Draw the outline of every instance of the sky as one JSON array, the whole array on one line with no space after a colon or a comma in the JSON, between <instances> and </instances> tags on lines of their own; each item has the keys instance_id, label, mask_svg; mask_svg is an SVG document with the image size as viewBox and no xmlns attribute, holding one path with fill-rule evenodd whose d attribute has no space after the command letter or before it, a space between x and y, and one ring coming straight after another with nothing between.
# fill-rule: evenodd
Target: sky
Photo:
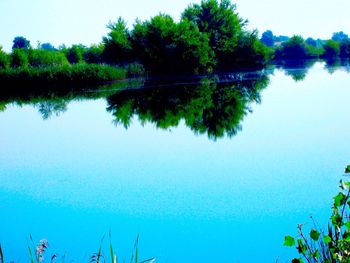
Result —
<instances>
[{"instance_id":1,"label":"sky","mask_svg":"<svg viewBox=\"0 0 350 263\"><path fill-rule=\"evenodd\" d=\"M86 45L100 42L103 36L108 32L106 25L110 21L116 21L119 16L123 17L131 27L136 18L143 20L162 12L172 15L175 19L179 19L182 11L191 3L199 3L200 0L131 0L125 1L117 0L32 0L0 0L0 43L8 52L11 48L13 39L17 36L24 36L31 41L32 46L36 46L38 42L44 43L49 42L57 46L63 44L69 45L79 43ZM305 37L324 38L330 38L333 32L340 31L350 34L350 19L349 15L350 5L350 0L236 0L237 10L241 17L249 20L249 29L258 29L260 33L268 29L272 30L275 35L289 35L298 34Z\"/></svg>"}]
</instances>

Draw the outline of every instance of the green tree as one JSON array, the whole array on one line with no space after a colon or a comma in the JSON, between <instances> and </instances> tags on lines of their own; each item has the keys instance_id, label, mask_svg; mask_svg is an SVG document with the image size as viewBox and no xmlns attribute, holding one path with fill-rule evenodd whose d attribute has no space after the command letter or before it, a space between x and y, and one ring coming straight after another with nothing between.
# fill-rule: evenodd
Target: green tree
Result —
<instances>
[{"instance_id":1,"label":"green tree","mask_svg":"<svg viewBox=\"0 0 350 263\"><path fill-rule=\"evenodd\" d=\"M346 58L350 58L350 39L349 39L342 41L340 44L340 57L344 59Z\"/></svg>"},{"instance_id":2,"label":"green tree","mask_svg":"<svg viewBox=\"0 0 350 263\"><path fill-rule=\"evenodd\" d=\"M74 45L66 50L66 56L70 64L75 64L83 62L83 54L86 48L86 47L80 44L78 45Z\"/></svg>"},{"instance_id":3,"label":"green tree","mask_svg":"<svg viewBox=\"0 0 350 263\"><path fill-rule=\"evenodd\" d=\"M304 39L300 36L293 36L287 41L283 43L280 49L277 49L275 54L276 58L281 59L305 59L310 57L309 47L307 45L304 41Z\"/></svg>"},{"instance_id":4,"label":"green tree","mask_svg":"<svg viewBox=\"0 0 350 263\"><path fill-rule=\"evenodd\" d=\"M216 0L204 0L199 4L194 4L189 6L182 15L182 19L187 19L196 24L201 32L205 32L209 38L209 43L215 54L217 62L219 68L226 68L234 64L234 52L243 31L243 28L246 24L248 22L240 18L236 12L236 5L232 4L229 0L223 0L219 2Z\"/></svg>"},{"instance_id":5,"label":"green tree","mask_svg":"<svg viewBox=\"0 0 350 263\"><path fill-rule=\"evenodd\" d=\"M83 58L85 62L92 64L93 63L97 64L102 63L102 55L104 47L103 44L99 44L101 45L93 45L85 50L83 54Z\"/></svg>"},{"instance_id":6,"label":"green tree","mask_svg":"<svg viewBox=\"0 0 350 263\"><path fill-rule=\"evenodd\" d=\"M333 40L329 40L324 44L323 49L324 47L324 52L322 56L325 58L329 59L333 59L339 57L340 53L340 47L339 43Z\"/></svg>"},{"instance_id":7,"label":"green tree","mask_svg":"<svg viewBox=\"0 0 350 263\"><path fill-rule=\"evenodd\" d=\"M19 48L29 50L30 46L30 41L26 39L26 38L22 36L19 36L14 38L13 43L12 49L17 49Z\"/></svg>"},{"instance_id":8,"label":"green tree","mask_svg":"<svg viewBox=\"0 0 350 263\"><path fill-rule=\"evenodd\" d=\"M16 68L19 67L28 67L29 64L28 55L26 51L20 48L15 48L12 53L11 56L11 66Z\"/></svg>"},{"instance_id":9,"label":"green tree","mask_svg":"<svg viewBox=\"0 0 350 263\"><path fill-rule=\"evenodd\" d=\"M0 69L5 69L9 67L10 63L10 58L8 54L2 50L2 48L0 45Z\"/></svg>"},{"instance_id":10,"label":"green tree","mask_svg":"<svg viewBox=\"0 0 350 263\"><path fill-rule=\"evenodd\" d=\"M110 29L108 36L103 38L103 42L105 47L103 52L103 56L106 61L113 64L118 64L128 62L131 58L131 53L132 49L130 39L130 35L129 31L126 26L126 22L120 17L117 22L108 24L108 29Z\"/></svg>"},{"instance_id":11,"label":"green tree","mask_svg":"<svg viewBox=\"0 0 350 263\"><path fill-rule=\"evenodd\" d=\"M333 33L332 40L337 42L341 42L349 39L348 35L346 34L342 31L338 32Z\"/></svg>"}]
</instances>

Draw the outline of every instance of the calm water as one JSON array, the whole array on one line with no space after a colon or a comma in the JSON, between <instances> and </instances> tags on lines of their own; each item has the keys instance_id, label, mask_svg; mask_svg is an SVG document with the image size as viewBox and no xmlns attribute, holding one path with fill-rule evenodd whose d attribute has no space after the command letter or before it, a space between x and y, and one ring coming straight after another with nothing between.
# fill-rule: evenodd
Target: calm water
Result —
<instances>
[{"instance_id":1,"label":"calm water","mask_svg":"<svg viewBox=\"0 0 350 263\"><path fill-rule=\"evenodd\" d=\"M311 213L323 223L328 219L333 196L337 191L337 186L345 165L350 161L350 75L345 67L325 68L325 64L317 63L307 69L285 71L280 69L263 73L234 76L240 82L232 81L233 76L219 77L221 84L216 84L213 78L199 80L198 84L174 85L158 85L148 82L143 89L131 89L119 92L107 87L97 92L52 94L19 96L5 94L0 102L0 212L0 238L7 261L28 262L27 239L30 232L35 240L47 238L51 245L49 253L67 254L68 261L87 262L90 255L98 250L101 238L111 227L113 243L120 259L129 259L136 236L140 233L140 258L157 257L157 262L275 262L277 258L282 262L293 256L294 249L283 248L283 237L288 234L296 234L296 224L308 222ZM139 83L131 83L129 87L138 87Z\"/></svg>"}]
</instances>

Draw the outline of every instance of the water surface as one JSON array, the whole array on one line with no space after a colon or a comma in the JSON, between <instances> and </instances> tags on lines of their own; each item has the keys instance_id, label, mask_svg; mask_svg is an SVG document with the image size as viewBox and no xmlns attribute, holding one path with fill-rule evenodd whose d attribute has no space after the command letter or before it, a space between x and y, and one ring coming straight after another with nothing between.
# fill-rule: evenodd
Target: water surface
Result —
<instances>
[{"instance_id":1,"label":"water surface","mask_svg":"<svg viewBox=\"0 0 350 263\"><path fill-rule=\"evenodd\" d=\"M284 70L277 69L254 73L203 78L192 82L174 85L167 83L137 81L127 85L129 89L121 90L105 87L97 91L90 90L77 93L63 90L61 94L3 94L0 103L0 188L0 207L1 211L0 238L7 260L27 262L27 238L30 232L34 239L47 238L51 244L50 251L62 255L67 251L67 258L76 262L88 261L89 256L98 250L101 238L111 227L114 245L120 259L129 259L136 236L140 233L140 253L142 258L156 256L158 262L275 262L277 258L282 262L293 256L294 251L283 247L283 237L288 234L296 234L296 224L309 221L310 214L324 222L329 218L333 195L337 192L337 184L350 157L349 122L350 76L346 67L333 67L317 63L308 68Z\"/></svg>"}]
</instances>

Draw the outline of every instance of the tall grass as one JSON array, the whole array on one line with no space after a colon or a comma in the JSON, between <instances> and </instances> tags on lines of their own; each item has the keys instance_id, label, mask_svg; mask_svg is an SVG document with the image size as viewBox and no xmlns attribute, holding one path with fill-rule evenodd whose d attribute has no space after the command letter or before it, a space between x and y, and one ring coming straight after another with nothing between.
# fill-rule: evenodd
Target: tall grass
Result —
<instances>
[{"instance_id":1,"label":"tall grass","mask_svg":"<svg viewBox=\"0 0 350 263\"><path fill-rule=\"evenodd\" d=\"M39 84L62 83L68 83L72 82L77 83L94 83L125 79L127 75L126 69L111 66L94 64L78 64L74 65L52 66L47 67L9 68L0 70L0 83L9 84Z\"/></svg>"},{"instance_id":2,"label":"tall grass","mask_svg":"<svg viewBox=\"0 0 350 263\"><path fill-rule=\"evenodd\" d=\"M45 257L49 246L49 242L45 239L40 240L36 245L31 235L30 234L27 244L28 251L29 257L29 262L32 263L50 262L53 263L59 260L59 263L65 263L65 255L59 258L57 254L50 255L46 261ZM108 257L104 252L104 244L105 236L102 238L97 252L92 254L89 259L89 263L104 263L108 262L113 263L118 263L118 259L116 254L113 248L111 231L109 231L109 246L108 248L110 256ZM154 257L144 260L139 260L139 234L135 241L132 253L130 260L130 263L154 263L156 259ZM0 263L4 263L3 251L0 243ZM73 260L68 260L71 262ZM126 262L125 260L122 262Z\"/></svg>"}]
</instances>

